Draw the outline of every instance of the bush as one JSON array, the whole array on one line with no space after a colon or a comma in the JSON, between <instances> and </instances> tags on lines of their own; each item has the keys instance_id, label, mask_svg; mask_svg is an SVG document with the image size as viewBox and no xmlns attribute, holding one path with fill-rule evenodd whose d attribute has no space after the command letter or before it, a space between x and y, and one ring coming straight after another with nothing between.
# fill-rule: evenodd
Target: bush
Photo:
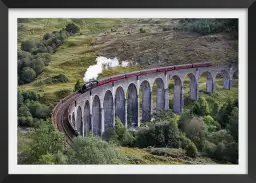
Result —
<instances>
[{"instance_id":1,"label":"bush","mask_svg":"<svg viewBox=\"0 0 256 183\"><path fill-rule=\"evenodd\" d=\"M205 98L204 97L200 97L198 101L195 102L192 111L193 109L193 113L200 116L204 116L209 114L210 113L208 104Z\"/></svg>"},{"instance_id":2,"label":"bush","mask_svg":"<svg viewBox=\"0 0 256 183\"><path fill-rule=\"evenodd\" d=\"M29 127L33 126L33 117L31 116L20 116L22 117L18 117L18 125L21 126L29 126Z\"/></svg>"},{"instance_id":3,"label":"bush","mask_svg":"<svg viewBox=\"0 0 256 183\"><path fill-rule=\"evenodd\" d=\"M234 138L237 143L238 141L238 124L239 112L237 107L234 107L232 111L230 116L229 117L229 123L227 125L227 129L229 130L231 134Z\"/></svg>"},{"instance_id":4,"label":"bush","mask_svg":"<svg viewBox=\"0 0 256 183\"><path fill-rule=\"evenodd\" d=\"M142 28L140 28L140 33L146 33L146 31Z\"/></svg>"},{"instance_id":5,"label":"bush","mask_svg":"<svg viewBox=\"0 0 256 183\"><path fill-rule=\"evenodd\" d=\"M196 147L194 143L189 143L189 145L185 148L186 152L187 155L191 157L196 158L198 154L197 148Z\"/></svg>"},{"instance_id":6,"label":"bush","mask_svg":"<svg viewBox=\"0 0 256 183\"><path fill-rule=\"evenodd\" d=\"M35 129L35 131L33 131L31 135L31 139L33 140L33 143L31 143L30 147L27 151L28 155L27 159L25 159L23 163L28 164L50 163L51 164L56 163L56 160L59 152L64 152L65 146L65 139L64 134L58 132L56 128L52 125L50 121L47 121L47 123L41 124L39 128Z\"/></svg>"},{"instance_id":7,"label":"bush","mask_svg":"<svg viewBox=\"0 0 256 183\"><path fill-rule=\"evenodd\" d=\"M77 25L73 23L69 23L68 25L67 23L65 30L70 33L74 34L80 31L80 29Z\"/></svg>"},{"instance_id":8,"label":"bush","mask_svg":"<svg viewBox=\"0 0 256 183\"><path fill-rule=\"evenodd\" d=\"M34 118L41 118L45 119L49 117L50 117L50 110L46 105L42 104L37 101L28 101L26 104L28 107L31 113Z\"/></svg>"},{"instance_id":9,"label":"bush","mask_svg":"<svg viewBox=\"0 0 256 183\"><path fill-rule=\"evenodd\" d=\"M80 90L82 88L83 84L79 79L78 79L75 84L73 92L74 90L74 92Z\"/></svg>"},{"instance_id":10,"label":"bush","mask_svg":"<svg viewBox=\"0 0 256 183\"><path fill-rule=\"evenodd\" d=\"M26 83L28 83L34 80L36 76L36 73L32 68L28 67L24 67L21 73L21 79Z\"/></svg>"},{"instance_id":11,"label":"bush","mask_svg":"<svg viewBox=\"0 0 256 183\"><path fill-rule=\"evenodd\" d=\"M103 135L103 139L104 139L112 143L113 143L124 146L133 146L135 139L134 135L132 131L126 129L118 117L116 117L115 120L115 127L113 128L111 128L105 131Z\"/></svg>"},{"instance_id":12,"label":"bush","mask_svg":"<svg viewBox=\"0 0 256 183\"><path fill-rule=\"evenodd\" d=\"M160 123L156 123L149 126L150 127L145 127L139 128L137 132L136 133L136 145L140 147L146 147L150 146L159 147L167 146L170 147L175 148L179 147L180 143L179 142L179 131L177 127L172 123L164 121L165 122Z\"/></svg>"},{"instance_id":13,"label":"bush","mask_svg":"<svg viewBox=\"0 0 256 183\"><path fill-rule=\"evenodd\" d=\"M21 92L21 94L23 98L24 102L26 100L30 100L35 101L39 100L40 96L33 91L28 91L24 92L25 91Z\"/></svg>"},{"instance_id":14,"label":"bush","mask_svg":"<svg viewBox=\"0 0 256 183\"><path fill-rule=\"evenodd\" d=\"M227 127L226 126L229 122L229 116L230 116L233 109L236 105L236 101L235 100L231 101L233 100L228 100L228 102L223 105L219 111L218 117L217 118L220 123L222 127L223 128Z\"/></svg>"},{"instance_id":15,"label":"bush","mask_svg":"<svg viewBox=\"0 0 256 183\"><path fill-rule=\"evenodd\" d=\"M23 41L21 44L21 49L24 51L31 52L33 48L34 49L38 47L37 46L39 42L34 40L26 40L28 41Z\"/></svg>"},{"instance_id":16,"label":"bush","mask_svg":"<svg viewBox=\"0 0 256 183\"><path fill-rule=\"evenodd\" d=\"M40 74L45 66L45 63L43 59L39 58L35 59L33 59L31 64L31 68L34 69L34 70L38 76Z\"/></svg>"},{"instance_id":17,"label":"bush","mask_svg":"<svg viewBox=\"0 0 256 183\"><path fill-rule=\"evenodd\" d=\"M202 144L206 136L206 126L205 126L202 118L194 116L195 117L181 117L180 124L180 129L191 139L194 144L195 142L196 147L201 150L203 145Z\"/></svg>"},{"instance_id":18,"label":"bush","mask_svg":"<svg viewBox=\"0 0 256 183\"><path fill-rule=\"evenodd\" d=\"M74 138L74 147L76 152L70 157L71 164L119 164L125 162L123 161L127 161L117 148L117 147L112 144L107 143L107 142L102 140L98 137L94 136L88 136L84 138L84 137L79 136Z\"/></svg>"},{"instance_id":19,"label":"bush","mask_svg":"<svg viewBox=\"0 0 256 183\"><path fill-rule=\"evenodd\" d=\"M213 119L210 115L206 115L208 116L204 116L204 119L203 117L204 122L207 126L208 127L208 131L211 132L215 131L220 130L221 127L219 123Z\"/></svg>"}]
</instances>

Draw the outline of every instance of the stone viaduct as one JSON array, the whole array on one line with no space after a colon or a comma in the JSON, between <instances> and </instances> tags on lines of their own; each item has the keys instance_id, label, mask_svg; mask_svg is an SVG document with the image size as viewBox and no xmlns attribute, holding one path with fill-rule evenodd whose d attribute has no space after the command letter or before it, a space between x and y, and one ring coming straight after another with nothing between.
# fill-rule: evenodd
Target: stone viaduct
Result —
<instances>
[{"instance_id":1,"label":"stone viaduct","mask_svg":"<svg viewBox=\"0 0 256 183\"><path fill-rule=\"evenodd\" d=\"M222 73L223 77L223 88L230 90L232 87L232 81L233 75L237 69L234 64L224 64L220 65L214 65L210 67L193 68L177 70L165 72L158 72L121 80L96 87L90 91L84 93L75 101L69 106L68 113L69 122L74 129L77 130L80 135L86 136L90 130L93 134L101 136L106 129L111 128L115 125L115 117L117 115L126 128L134 128L140 125L141 122L146 121L150 121L154 105L156 110L169 109L169 90L168 86L170 80L174 80L173 95L173 105L172 110L176 113L180 113L183 111L184 101L184 81L186 77L190 77L190 99L195 100L199 99L199 81L202 74L206 73L206 92L210 93L214 92L216 76L218 73ZM156 83L156 104L153 105L152 92L154 83ZM142 102L142 110L140 110L140 97L141 94ZM143 113L140 115L140 111Z\"/></svg>"}]
</instances>

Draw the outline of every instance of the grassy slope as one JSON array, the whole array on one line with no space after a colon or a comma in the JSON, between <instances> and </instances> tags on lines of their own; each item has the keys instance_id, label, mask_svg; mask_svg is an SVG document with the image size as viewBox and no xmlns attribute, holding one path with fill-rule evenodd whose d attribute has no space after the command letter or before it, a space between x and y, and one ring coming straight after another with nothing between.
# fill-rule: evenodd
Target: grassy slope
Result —
<instances>
[{"instance_id":1,"label":"grassy slope","mask_svg":"<svg viewBox=\"0 0 256 183\"><path fill-rule=\"evenodd\" d=\"M23 40L30 39L41 39L44 34L55 30L59 30L64 27L67 23L71 22L75 22L80 26L81 30L81 34L76 35L68 38L57 50L52 56L52 60L49 65L44 69L43 73L38 76L36 80L28 84L20 86L19 89L26 91L28 90L32 90L40 94L45 97L45 102L48 104L52 104L60 99L56 94L56 92L66 89L72 91L75 83L77 79L82 79L85 71L91 65L95 64L96 53L91 49L91 43L94 38L95 40L95 35L112 27L117 24L121 23L125 20L119 19L53 19L27 19L21 21L25 23L19 23L19 45ZM58 74L63 73L68 76L70 82L64 83L59 83L51 84L45 83L45 79L49 78Z\"/></svg>"}]
</instances>

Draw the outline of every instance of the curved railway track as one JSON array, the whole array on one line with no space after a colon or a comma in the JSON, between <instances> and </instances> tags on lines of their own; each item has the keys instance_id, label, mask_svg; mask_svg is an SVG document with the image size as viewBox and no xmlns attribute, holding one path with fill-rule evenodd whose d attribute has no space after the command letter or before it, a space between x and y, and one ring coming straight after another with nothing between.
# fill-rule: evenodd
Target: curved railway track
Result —
<instances>
[{"instance_id":1,"label":"curved railway track","mask_svg":"<svg viewBox=\"0 0 256 183\"><path fill-rule=\"evenodd\" d=\"M73 129L70 125L68 121L68 108L71 103L82 94L77 93L73 93L73 94L68 96L59 102L54 108L52 114L52 121L56 126L59 131L64 133L65 135L66 142L71 146L72 146L72 139L75 135L75 133Z\"/></svg>"}]
</instances>

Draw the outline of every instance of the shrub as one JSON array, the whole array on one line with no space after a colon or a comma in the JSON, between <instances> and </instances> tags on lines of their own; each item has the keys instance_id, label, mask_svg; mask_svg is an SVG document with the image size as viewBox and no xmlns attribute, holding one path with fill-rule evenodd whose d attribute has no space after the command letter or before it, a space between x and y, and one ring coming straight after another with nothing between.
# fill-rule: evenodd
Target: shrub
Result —
<instances>
[{"instance_id":1,"label":"shrub","mask_svg":"<svg viewBox=\"0 0 256 183\"><path fill-rule=\"evenodd\" d=\"M234 107L232 111L230 116L229 117L229 122L227 126L227 128L230 132L231 134L234 138L237 143L238 139L238 118L239 112L237 107Z\"/></svg>"},{"instance_id":2,"label":"shrub","mask_svg":"<svg viewBox=\"0 0 256 183\"><path fill-rule=\"evenodd\" d=\"M220 109L220 104L216 102L214 102L213 107L211 111L212 116L213 116L216 120Z\"/></svg>"},{"instance_id":3,"label":"shrub","mask_svg":"<svg viewBox=\"0 0 256 183\"><path fill-rule=\"evenodd\" d=\"M45 119L49 117L50 115L50 110L46 105L42 104L37 101L30 101L25 104L28 106L28 107L33 117L37 118L41 118Z\"/></svg>"},{"instance_id":4,"label":"shrub","mask_svg":"<svg viewBox=\"0 0 256 183\"><path fill-rule=\"evenodd\" d=\"M146 33L146 31L142 28L140 28L140 33Z\"/></svg>"},{"instance_id":5,"label":"shrub","mask_svg":"<svg viewBox=\"0 0 256 183\"><path fill-rule=\"evenodd\" d=\"M45 65L44 60L40 58L36 58L38 59L33 59L31 64L31 68L34 69L34 70L38 76L40 73L41 73Z\"/></svg>"},{"instance_id":6,"label":"shrub","mask_svg":"<svg viewBox=\"0 0 256 183\"><path fill-rule=\"evenodd\" d=\"M58 152L63 152L65 148L65 138L63 133L58 132L56 128L52 125L50 121L47 121L47 123L41 124L39 128L35 129L36 130L32 133L31 137L33 140L33 144L32 142L30 148L28 151L29 155L29 159L25 160L33 164L44 163L48 163L46 162L52 163L53 159L54 159L49 153L53 155L60 153Z\"/></svg>"},{"instance_id":7,"label":"shrub","mask_svg":"<svg viewBox=\"0 0 256 183\"><path fill-rule=\"evenodd\" d=\"M77 25L73 23L69 23L68 25L67 23L65 30L70 33L74 34L80 31L80 29Z\"/></svg>"},{"instance_id":8,"label":"shrub","mask_svg":"<svg viewBox=\"0 0 256 183\"><path fill-rule=\"evenodd\" d=\"M79 79L78 79L75 84L73 92L74 90L74 92L80 90L82 88L83 84Z\"/></svg>"},{"instance_id":9,"label":"shrub","mask_svg":"<svg viewBox=\"0 0 256 183\"><path fill-rule=\"evenodd\" d=\"M103 139L107 140L108 141L119 145L126 146L133 146L135 139L134 135L132 131L126 129L118 117L116 117L115 123L115 127L113 128L111 128L105 131L103 135Z\"/></svg>"},{"instance_id":10,"label":"shrub","mask_svg":"<svg viewBox=\"0 0 256 183\"><path fill-rule=\"evenodd\" d=\"M22 93L18 91L18 109L23 103L23 98Z\"/></svg>"},{"instance_id":11,"label":"shrub","mask_svg":"<svg viewBox=\"0 0 256 183\"><path fill-rule=\"evenodd\" d=\"M31 116L20 116L22 117L18 117L18 122L19 126L31 126L29 127L33 126L33 117Z\"/></svg>"},{"instance_id":12,"label":"shrub","mask_svg":"<svg viewBox=\"0 0 256 183\"><path fill-rule=\"evenodd\" d=\"M21 92L24 102L26 100L31 100L35 101L39 100L40 96L36 93L33 91L28 91L24 92L25 91Z\"/></svg>"},{"instance_id":13,"label":"shrub","mask_svg":"<svg viewBox=\"0 0 256 183\"><path fill-rule=\"evenodd\" d=\"M28 41L23 41L21 44L21 49L24 51L31 52L33 48L34 49L37 48L38 41L32 40L26 40Z\"/></svg>"},{"instance_id":14,"label":"shrub","mask_svg":"<svg viewBox=\"0 0 256 183\"><path fill-rule=\"evenodd\" d=\"M187 155L191 157L196 158L198 154L197 148L196 147L194 143L189 143L189 145L185 148L186 152Z\"/></svg>"},{"instance_id":15,"label":"shrub","mask_svg":"<svg viewBox=\"0 0 256 183\"><path fill-rule=\"evenodd\" d=\"M205 138L206 134L206 128L204 124L203 119L199 117L195 117L195 116L191 118L189 117L185 118L181 118L180 123L180 129L191 139L194 144L195 142L196 147L201 150L202 148L202 143Z\"/></svg>"},{"instance_id":16,"label":"shrub","mask_svg":"<svg viewBox=\"0 0 256 183\"><path fill-rule=\"evenodd\" d=\"M123 162L124 162L125 158L120 152L115 145L107 143L107 142L102 140L98 137L94 136L88 136L85 138L80 136L74 138L74 147L76 152L74 153L70 159L72 165L73 164L119 164Z\"/></svg>"},{"instance_id":17,"label":"shrub","mask_svg":"<svg viewBox=\"0 0 256 183\"><path fill-rule=\"evenodd\" d=\"M205 140L203 144L203 147L202 152L206 155L210 157L214 157L214 154L216 150L216 145L213 143L207 140Z\"/></svg>"},{"instance_id":18,"label":"shrub","mask_svg":"<svg viewBox=\"0 0 256 183\"><path fill-rule=\"evenodd\" d=\"M34 80L36 76L36 73L32 68L28 67L24 67L21 73L21 79L26 83L28 83Z\"/></svg>"},{"instance_id":19,"label":"shrub","mask_svg":"<svg viewBox=\"0 0 256 183\"><path fill-rule=\"evenodd\" d=\"M205 98L204 97L200 97L199 100L194 103L193 109L193 113L200 116L204 116L209 114L210 113L208 104Z\"/></svg>"},{"instance_id":20,"label":"shrub","mask_svg":"<svg viewBox=\"0 0 256 183\"><path fill-rule=\"evenodd\" d=\"M165 122L160 123L156 123L149 126L150 127L145 127L139 128L137 132L136 133L136 145L140 147L146 147L150 146L161 147L166 146L175 148L179 147L180 143L179 142L179 131L177 127L172 123L164 121Z\"/></svg>"},{"instance_id":21,"label":"shrub","mask_svg":"<svg viewBox=\"0 0 256 183\"><path fill-rule=\"evenodd\" d=\"M207 126L208 127L208 131L211 132L219 130L221 128L220 124L216 121L209 115L205 116L204 115L203 121L204 119L204 122Z\"/></svg>"}]
</instances>

